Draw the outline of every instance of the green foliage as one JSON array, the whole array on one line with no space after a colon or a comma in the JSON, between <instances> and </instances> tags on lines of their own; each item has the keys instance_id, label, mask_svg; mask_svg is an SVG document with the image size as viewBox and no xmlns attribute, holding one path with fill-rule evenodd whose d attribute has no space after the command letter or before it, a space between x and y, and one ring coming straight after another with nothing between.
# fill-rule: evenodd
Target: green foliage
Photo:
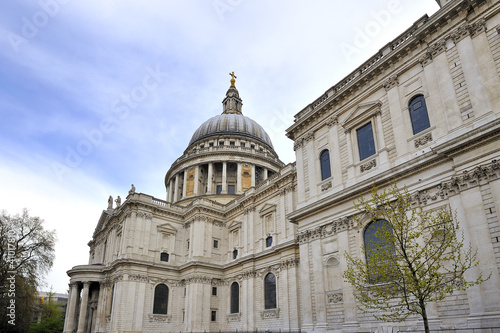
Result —
<instances>
[{"instance_id":1,"label":"green foliage","mask_svg":"<svg viewBox=\"0 0 500 333\"><path fill-rule=\"evenodd\" d=\"M400 190L395 185L388 190L377 192L376 187L372 190L370 200L363 198L355 203L356 209L361 212L356 218L357 225L362 229L370 222L375 221L384 227L376 228L372 237L365 238L366 242L361 249L365 258L356 258L346 253L348 268L342 276L356 289L355 295L361 310L372 313L376 319L387 321L402 321L411 315L421 315L427 332L428 326L426 307L427 303L441 300L456 290L464 290L471 286L482 283L485 279L480 275L475 281L465 281L464 274L467 270L478 265L476 254L470 246L464 248L464 238L457 220L447 206L437 210L425 210L420 206L413 206L410 195L406 188Z\"/></svg>"},{"instance_id":2,"label":"green foliage","mask_svg":"<svg viewBox=\"0 0 500 333\"><path fill-rule=\"evenodd\" d=\"M54 248L56 239L55 231L44 230L43 220L37 217L30 216L25 208L21 215L11 216L4 211L0 212L0 279L1 283L0 288L0 328L0 332L27 332L31 321L36 298L36 292L42 281L43 275L49 271L52 266L54 258ZM9 310L7 306L14 303L16 307Z\"/></svg>"},{"instance_id":3,"label":"green foliage","mask_svg":"<svg viewBox=\"0 0 500 333\"><path fill-rule=\"evenodd\" d=\"M41 314L41 321L38 323L30 325L29 333L43 333L62 332L64 328L64 315L62 307L58 304L53 296L53 292L49 292L47 297L41 300L40 308Z\"/></svg>"}]
</instances>

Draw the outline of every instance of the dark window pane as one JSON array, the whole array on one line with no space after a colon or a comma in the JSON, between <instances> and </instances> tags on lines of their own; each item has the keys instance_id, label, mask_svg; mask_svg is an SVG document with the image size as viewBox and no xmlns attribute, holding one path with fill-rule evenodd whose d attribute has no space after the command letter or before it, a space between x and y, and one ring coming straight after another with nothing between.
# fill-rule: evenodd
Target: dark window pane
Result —
<instances>
[{"instance_id":1,"label":"dark window pane","mask_svg":"<svg viewBox=\"0 0 500 333\"><path fill-rule=\"evenodd\" d=\"M238 250L234 250L233 253L233 259L236 259L238 255Z\"/></svg>"},{"instance_id":2,"label":"dark window pane","mask_svg":"<svg viewBox=\"0 0 500 333\"><path fill-rule=\"evenodd\" d=\"M390 242L390 236L386 233L392 233L392 229L389 223L385 220L377 220L370 223L365 230L364 234L365 256L369 272L369 283L375 283L384 282L389 279L390 274L383 273L377 269L377 263L383 258L389 258L395 251L394 244Z\"/></svg>"},{"instance_id":3,"label":"dark window pane","mask_svg":"<svg viewBox=\"0 0 500 333\"><path fill-rule=\"evenodd\" d=\"M217 185L216 188L216 194L221 194L222 192L222 185Z\"/></svg>"},{"instance_id":4,"label":"dark window pane","mask_svg":"<svg viewBox=\"0 0 500 333\"><path fill-rule=\"evenodd\" d=\"M211 321L214 321L212 322L216 321L216 311L211 311Z\"/></svg>"},{"instance_id":5,"label":"dark window pane","mask_svg":"<svg viewBox=\"0 0 500 333\"><path fill-rule=\"evenodd\" d=\"M167 314L168 297L169 291L167 286L163 284L159 284L155 289L154 296L154 300L153 313L156 314Z\"/></svg>"},{"instance_id":6,"label":"dark window pane","mask_svg":"<svg viewBox=\"0 0 500 333\"><path fill-rule=\"evenodd\" d=\"M162 254L161 252L160 259L161 261L168 262L169 260L169 254L165 252L163 252Z\"/></svg>"},{"instance_id":7,"label":"dark window pane","mask_svg":"<svg viewBox=\"0 0 500 333\"><path fill-rule=\"evenodd\" d=\"M218 240L213 240L213 246L214 248L218 248Z\"/></svg>"},{"instance_id":8,"label":"dark window pane","mask_svg":"<svg viewBox=\"0 0 500 333\"><path fill-rule=\"evenodd\" d=\"M228 185L228 194L235 194L235 185Z\"/></svg>"},{"instance_id":9,"label":"dark window pane","mask_svg":"<svg viewBox=\"0 0 500 333\"><path fill-rule=\"evenodd\" d=\"M409 105L410 115L413 130L413 134L416 134L430 127L430 123L429 121L428 114L424 97L420 95L411 100Z\"/></svg>"},{"instance_id":10,"label":"dark window pane","mask_svg":"<svg viewBox=\"0 0 500 333\"><path fill-rule=\"evenodd\" d=\"M239 313L239 286L237 282L233 282L231 286L230 293L231 291L230 300L230 313Z\"/></svg>"},{"instance_id":11,"label":"dark window pane","mask_svg":"<svg viewBox=\"0 0 500 333\"><path fill-rule=\"evenodd\" d=\"M217 295L217 287L212 287L212 295L215 296Z\"/></svg>"},{"instance_id":12,"label":"dark window pane","mask_svg":"<svg viewBox=\"0 0 500 333\"><path fill-rule=\"evenodd\" d=\"M357 130L357 137L360 159L360 161L370 156L375 154L375 147L372 128L372 123L370 122Z\"/></svg>"},{"instance_id":13,"label":"dark window pane","mask_svg":"<svg viewBox=\"0 0 500 333\"><path fill-rule=\"evenodd\" d=\"M270 236L266 238L266 247L270 247L272 244L273 239L272 236Z\"/></svg>"},{"instance_id":14,"label":"dark window pane","mask_svg":"<svg viewBox=\"0 0 500 333\"><path fill-rule=\"evenodd\" d=\"M329 152L328 150L324 150L321 154L320 156L321 174L321 179L324 180L330 177L331 176L330 161L330 157Z\"/></svg>"},{"instance_id":15,"label":"dark window pane","mask_svg":"<svg viewBox=\"0 0 500 333\"><path fill-rule=\"evenodd\" d=\"M277 307L276 298L276 280L274 274L270 273L268 274L267 274L264 280L264 284L265 304L265 309L273 309Z\"/></svg>"}]
</instances>

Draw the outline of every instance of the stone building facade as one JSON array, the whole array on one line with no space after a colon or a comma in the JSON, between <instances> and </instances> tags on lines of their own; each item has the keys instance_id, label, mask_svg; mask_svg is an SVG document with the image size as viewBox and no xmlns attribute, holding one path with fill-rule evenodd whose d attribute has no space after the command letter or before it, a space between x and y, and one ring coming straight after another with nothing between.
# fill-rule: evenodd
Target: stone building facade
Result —
<instances>
[{"instance_id":1,"label":"stone building facade","mask_svg":"<svg viewBox=\"0 0 500 333\"><path fill-rule=\"evenodd\" d=\"M440 1L440 10L430 17L424 16L362 65L297 114L286 135L295 142L296 163L283 165L263 128L242 113L242 103L233 77L223 103L223 113L208 120L197 129L182 156L174 162L165 177L166 201L139 192L133 186L125 201L114 206L112 200L100 218L91 241L89 264L73 267L68 273L71 278L65 332L143 332L286 330L367 332L382 328L397 330L422 329L422 322L414 316L402 323L382 323L357 308L352 287L341 278L347 266L344 252L360 258L364 231L353 223L354 200L369 193L374 184L381 188L394 184L407 187L415 204L431 209L446 206L456 212L467 242L477 249L480 265L469 272L467 277L472 279L482 273L492 277L481 285L451 295L442 302L430 304L431 328L500 328L500 225L497 213L500 209L500 5L494 0Z\"/></svg>"}]
</instances>

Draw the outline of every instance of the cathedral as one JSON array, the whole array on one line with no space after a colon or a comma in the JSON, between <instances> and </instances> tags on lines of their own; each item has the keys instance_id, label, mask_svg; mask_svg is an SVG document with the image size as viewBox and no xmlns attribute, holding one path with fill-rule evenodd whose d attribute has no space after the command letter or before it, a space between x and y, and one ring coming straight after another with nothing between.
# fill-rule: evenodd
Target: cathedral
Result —
<instances>
[{"instance_id":1,"label":"cathedral","mask_svg":"<svg viewBox=\"0 0 500 333\"><path fill-rule=\"evenodd\" d=\"M233 73L222 106L222 113L205 121L194 133L183 154L173 162L164 179L165 198L157 198L136 191L133 184L124 202L111 200L101 215L89 244L89 262L69 269L70 287L64 332L156 332L277 331L362 332L423 330L422 319L413 316L400 323L381 322L358 307L353 287L341 277L347 266L345 253L355 258L363 258L362 246L366 229L353 222L355 200L369 194L373 184L383 189L395 184L408 189L414 202L425 210L446 207L455 212L467 243L477 250L479 265L468 271L466 278L473 279L481 274L490 278L481 284L452 294L443 300L428 305L431 329L469 330L476 332L500 330L500 187L500 3L496 0L437 0L441 8L429 18L426 14L342 80L332 86L298 113L285 133L294 143L296 162L285 165L279 158L265 129L246 116Z\"/></svg>"}]
</instances>

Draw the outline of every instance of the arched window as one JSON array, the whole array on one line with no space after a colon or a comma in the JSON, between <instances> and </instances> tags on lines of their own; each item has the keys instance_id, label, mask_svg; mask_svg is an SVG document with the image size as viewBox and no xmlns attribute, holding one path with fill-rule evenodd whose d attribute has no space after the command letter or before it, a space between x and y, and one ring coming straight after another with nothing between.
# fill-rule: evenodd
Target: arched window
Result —
<instances>
[{"instance_id":1,"label":"arched window","mask_svg":"<svg viewBox=\"0 0 500 333\"><path fill-rule=\"evenodd\" d=\"M167 314L168 306L168 301L169 291L168 287L164 284L160 284L156 286L154 294L154 298L153 313L156 314Z\"/></svg>"},{"instance_id":2,"label":"arched window","mask_svg":"<svg viewBox=\"0 0 500 333\"><path fill-rule=\"evenodd\" d=\"M169 254L165 252L162 252L160 255L160 260L166 262L170 261L169 260Z\"/></svg>"},{"instance_id":3,"label":"arched window","mask_svg":"<svg viewBox=\"0 0 500 333\"><path fill-rule=\"evenodd\" d=\"M411 100L409 104L409 109L412 126L413 130L413 134L416 134L430 127L430 125L425 99L423 95L418 95Z\"/></svg>"},{"instance_id":4,"label":"arched window","mask_svg":"<svg viewBox=\"0 0 500 333\"><path fill-rule=\"evenodd\" d=\"M385 282L391 279L391 273L395 272L391 270L378 269L381 261L382 260L390 260L390 257L395 253L394 245L391 240L392 236L392 226L385 220L380 219L371 222L364 231L364 237L365 255L369 278L369 283L376 283Z\"/></svg>"},{"instance_id":5,"label":"arched window","mask_svg":"<svg viewBox=\"0 0 500 333\"><path fill-rule=\"evenodd\" d=\"M230 313L239 313L239 285L236 281L231 284L230 293Z\"/></svg>"},{"instance_id":6,"label":"arched window","mask_svg":"<svg viewBox=\"0 0 500 333\"><path fill-rule=\"evenodd\" d=\"M277 308L276 295L276 279L274 274L270 273L269 273L265 276L264 281L264 291L265 305L265 309L272 309Z\"/></svg>"},{"instance_id":7,"label":"arched window","mask_svg":"<svg viewBox=\"0 0 500 333\"><path fill-rule=\"evenodd\" d=\"M234 250L233 251L233 259L236 259L238 256L238 250L236 249Z\"/></svg>"},{"instance_id":8,"label":"arched window","mask_svg":"<svg viewBox=\"0 0 500 333\"><path fill-rule=\"evenodd\" d=\"M330 177L331 176L330 161L330 157L329 152L328 150L324 150L320 155L321 175L321 179L324 180Z\"/></svg>"}]
</instances>

